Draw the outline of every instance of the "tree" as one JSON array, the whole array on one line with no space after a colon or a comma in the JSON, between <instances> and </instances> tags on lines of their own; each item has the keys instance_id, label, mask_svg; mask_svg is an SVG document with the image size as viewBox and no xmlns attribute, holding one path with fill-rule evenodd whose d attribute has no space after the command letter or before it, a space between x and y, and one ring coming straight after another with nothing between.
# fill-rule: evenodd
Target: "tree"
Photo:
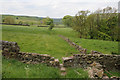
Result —
<instances>
[{"instance_id":1,"label":"tree","mask_svg":"<svg viewBox=\"0 0 120 80\"><path fill-rule=\"evenodd\" d=\"M68 27L72 27L72 21L73 17L69 15L65 15L67 16L64 16L62 20L64 25L66 25Z\"/></svg>"},{"instance_id":2,"label":"tree","mask_svg":"<svg viewBox=\"0 0 120 80\"><path fill-rule=\"evenodd\" d=\"M108 26L109 31L107 31L107 34L112 37L113 42L114 40L118 40L118 18L119 17L115 16L110 18L106 21L106 25Z\"/></svg>"},{"instance_id":3,"label":"tree","mask_svg":"<svg viewBox=\"0 0 120 80\"><path fill-rule=\"evenodd\" d=\"M9 17L5 17L4 22L8 24L15 24L15 19L13 17L7 16Z\"/></svg>"},{"instance_id":4,"label":"tree","mask_svg":"<svg viewBox=\"0 0 120 80\"><path fill-rule=\"evenodd\" d=\"M51 25L53 23L53 19L52 19L48 17L46 19L46 25Z\"/></svg>"},{"instance_id":5,"label":"tree","mask_svg":"<svg viewBox=\"0 0 120 80\"><path fill-rule=\"evenodd\" d=\"M114 8L110 7L107 7L103 9L99 9L94 12L95 13L90 14L87 18L87 24L89 25L87 25L89 28L89 34L91 39L95 39L110 40L117 40L117 36L116 38L118 30L117 29L117 25L118 21L116 20L118 20L116 12L118 11Z\"/></svg>"},{"instance_id":6,"label":"tree","mask_svg":"<svg viewBox=\"0 0 120 80\"><path fill-rule=\"evenodd\" d=\"M49 29L50 30L52 30L54 26L54 23L51 23Z\"/></svg>"},{"instance_id":7,"label":"tree","mask_svg":"<svg viewBox=\"0 0 120 80\"><path fill-rule=\"evenodd\" d=\"M73 27L72 28L78 32L79 32L79 37L82 38L87 38L88 34L88 29L86 25L87 18L87 14L90 12L87 10L85 11L79 11L75 16L73 19Z\"/></svg>"},{"instance_id":8,"label":"tree","mask_svg":"<svg viewBox=\"0 0 120 80\"><path fill-rule=\"evenodd\" d=\"M118 16L117 12L116 14L117 10L116 8L109 7L107 7L103 9L97 9L96 11L89 15L86 15L90 12L88 10L86 11L79 11L73 18L72 28L78 32L79 32L79 37L82 38L98 39L107 40L119 41L118 36L118 29L119 31L118 24Z\"/></svg>"},{"instance_id":9,"label":"tree","mask_svg":"<svg viewBox=\"0 0 120 80\"><path fill-rule=\"evenodd\" d=\"M47 25L51 25L49 24L53 23L53 19L52 19L48 17L45 18L41 20L40 19L40 24Z\"/></svg>"},{"instance_id":10,"label":"tree","mask_svg":"<svg viewBox=\"0 0 120 80\"><path fill-rule=\"evenodd\" d=\"M53 19L52 19L48 17L46 19L46 25L50 25L49 28L49 30L52 30L54 26L54 24Z\"/></svg>"},{"instance_id":11,"label":"tree","mask_svg":"<svg viewBox=\"0 0 120 80\"><path fill-rule=\"evenodd\" d=\"M98 27L97 28L100 33L104 33L100 36L104 36L107 35L106 38L101 38L105 40L106 40L110 39L108 40L117 40L116 35L117 37L117 31L118 33L117 28L118 23L117 19L118 21L117 15L116 11L117 13L117 9L115 8L109 7L107 7L101 10L98 11L100 12L96 14L100 16L98 17L97 18L98 22L97 20L97 25Z\"/></svg>"},{"instance_id":12,"label":"tree","mask_svg":"<svg viewBox=\"0 0 120 80\"><path fill-rule=\"evenodd\" d=\"M87 17L87 21L86 24L87 22L86 26L87 26L89 30L88 35L89 33L89 38L92 39L97 35L96 32L97 34L96 30L97 32L96 28L97 29L95 25L96 20L95 19L95 14L91 14Z\"/></svg>"}]
</instances>

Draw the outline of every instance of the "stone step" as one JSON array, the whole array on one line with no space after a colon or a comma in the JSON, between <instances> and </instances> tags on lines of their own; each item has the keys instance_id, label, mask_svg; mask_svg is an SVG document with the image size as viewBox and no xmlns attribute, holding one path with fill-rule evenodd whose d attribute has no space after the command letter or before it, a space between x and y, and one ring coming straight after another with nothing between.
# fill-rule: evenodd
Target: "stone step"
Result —
<instances>
[{"instance_id":1,"label":"stone step","mask_svg":"<svg viewBox=\"0 0 120 80\"><path fill-rule=\"evenodd\" d=\"M63 64L60 64L60 67L63 67Z\"/></svg>"},{"instance_id":2,"label":"stone step","mask_svg":"<svg viewBox=\"0 0 120 80\"><path fill-rule=\"evenodd\" d=\"M65 72L61 72L61 76L64 76L68 73Z\"/></svg>"},{"instance_id":3,"label":"stone step","mask_svg":"<svg viewBox=\"0 0 120 80\"><path fill-rule=\"evenodd\" d=\"M62 71L66 71L66 68L65 67L61 67L60 70Z\"/></svg>"}]
</instances>

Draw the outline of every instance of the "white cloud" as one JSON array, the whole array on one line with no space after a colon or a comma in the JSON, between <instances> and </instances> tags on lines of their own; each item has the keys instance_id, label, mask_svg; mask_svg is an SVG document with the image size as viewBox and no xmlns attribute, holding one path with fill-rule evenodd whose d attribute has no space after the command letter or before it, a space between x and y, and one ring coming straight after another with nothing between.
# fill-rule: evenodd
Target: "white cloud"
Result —
<instances>
[{"instance_id":1,"label":"white cloud","mask_svg":"<svg viewBox=\"0 0 120 80\"><path fill-rule=\"evenodd\" d=\"M41 16L58 17L62 17L66 15L74 15L80 10L87 10L87 9L91 11L94 11L98 9L99 8L104 8L108 6L115 7L117 8L118 7L117 3L118 5L118 0L113 0L115 1L111 0L83 0L85 1L81 0L2 0L1 2L0 0L0 4L2 4L2 7L0 7L0 11L2 8L2 13L11 14L26 15Z\"/></svg>"}]
</instances>

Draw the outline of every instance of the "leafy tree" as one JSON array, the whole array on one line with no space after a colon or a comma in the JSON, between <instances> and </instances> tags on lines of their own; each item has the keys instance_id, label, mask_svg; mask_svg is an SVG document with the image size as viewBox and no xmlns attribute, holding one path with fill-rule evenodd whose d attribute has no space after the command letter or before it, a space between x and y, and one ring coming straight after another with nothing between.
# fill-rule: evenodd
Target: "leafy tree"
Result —
<instances>
[{"instance_id":1,"label":"leafy tree","mask_svg":"<svg viewBox=\"0 0 120 80\"><path fill-rule=\"evenodd\" d=\"M54 23L51 23L49 29L50 30L52 30L54 26Z\"/></svg>"},{"instance_id":2,"label":"leafy tree","mask_svg":"<svg viewBox=\"0 0 120 80\"><path fill-rule=\"evenodd\" d=\"M117 15L116 11L117 13L117 9L111 7L107 7L103 9L102 9L100 14L99 12L99 21L97 25L98 25L98 31L99 31L111 37L110 39L109 37L109 40L118 40L116 38L118 31L116 29L118 28L116 28L118 23L117 19L118 21ZM105 40L106 40L106 39L102 38ZM108 40L108 39L107 39L107 40Z\"/></svg>"},{"instance_id":3,"label":"leafy tree","mask_svg":"<svg viewBox=\"0 0 120 80\"><path fill-rule=\"evenodd\" d=\"M98 33L96 31L95 21L96 22L95 18L95 14L91 14L87 17L87 21L86 24L87 22L86 26L88 27L89 31L88 32L90 40L91 39L92 39L97 35L94 33Z\"/></svg>"},{"instance_id":4,"label":"leafy tree","mask_svg":"<svg viewBox=\"0 0 120 80\"><path fill-rule=\"evenodd\" d=\"M88 28L86 27L87 15L89 13L88 9L87 11L79 11L73 19L73 29L79 32L80 33L79 36L81 38L87 38L88 34Z\"/></svg>"},{"instance_id":5,"label":"leafy tree","mask_svg":"<svg viewBox=\"0 0 120 80\"><path fill-rule=\"evenodd\" d=\"M53 19L52 19L48 17L44 19L46 20L45 21L46 25L50 25L49 28L49 30L52 30L54 26Z\"/></svg>"},{"instance_id":6,"label":"leafy tree","mask_svg":"<svg viewBox=\"0 0 120 80\"><path fill-rule=\"evenodd\" d=\"M89 13L88 9L87 11L79 11L75 16L74 18L73 16L72 28L78 32L79 32L79 37L82 38L98 39L107 40L119 41L120 40L118 36L118 29L119 31L118 24L118 14L116 13L117 11L117 9L111 7L107 7L103 9L99 9L92 13L93 14L87 15Z\"/></svg>"},{"instance_id":7,"label":"leafy tree","mask_svg":"<svg viewBox=\"0 0 120 80\"><path fill-rule=\"evenodd\" d=\"M62 20L64 25L66 25L68 27L72 27L72 21L73 17L69 15L65 15L67 16L64 16Z\"/></svg>"},{"instance_id":8,"label":"leafy tree","mask_svg":"<svg viewBox=\"0 0 120 80\"><path fill-rule=\"evenodd\" d=\"M112 40L118 40L118 20L117 16L115 16L110 18L109 18L106 23L107 23L108 29L109 27L108 36L109 34L112 38Z\"/></svg>"},{"instance_id":9,"label":"leafy tree","mask_svg":"<svg viewBox=\"0 0 120 80\"><path fill-rule=\"evenodd\" d=\"M52 19L48 17L45 18L40 21L40 24L47 25L51 25L49 24L53 23L53 19Z\"/></svg>"},{"instance_id":10,"label":"leafy tree","mask_svg":"<svg viewBox=\"0 0 120 80\"><path fill-rule=\"evenodd\" d=\"M53 19L52 19L48 17L46 19L46 25L51 25L53 23Z\"/></svg>"}]
</instances>

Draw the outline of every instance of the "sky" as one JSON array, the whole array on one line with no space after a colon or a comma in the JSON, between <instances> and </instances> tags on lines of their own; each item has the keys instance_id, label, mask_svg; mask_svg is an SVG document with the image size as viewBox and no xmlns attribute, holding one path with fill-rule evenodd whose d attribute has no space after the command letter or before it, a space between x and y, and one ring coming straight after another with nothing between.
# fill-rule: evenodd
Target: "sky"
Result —
<instances>
[{"instance_id":1,"label":"sky","mask_svg":"<svg viewBox=\"0 0 120 80\"><path fill-rule=\"evenodd\" d=\"M93 12L98 9L102 9L108 6L114 7L118 9L118 4L119 0L0 0L0 14L5 14L20 15L35 16L42 17L46 17L48 16L52 18L61 18L65 16L65 15L69 15L74 16L78 11L83 10L91 10L89 11Z\"/></svg>"}]
</instances>

